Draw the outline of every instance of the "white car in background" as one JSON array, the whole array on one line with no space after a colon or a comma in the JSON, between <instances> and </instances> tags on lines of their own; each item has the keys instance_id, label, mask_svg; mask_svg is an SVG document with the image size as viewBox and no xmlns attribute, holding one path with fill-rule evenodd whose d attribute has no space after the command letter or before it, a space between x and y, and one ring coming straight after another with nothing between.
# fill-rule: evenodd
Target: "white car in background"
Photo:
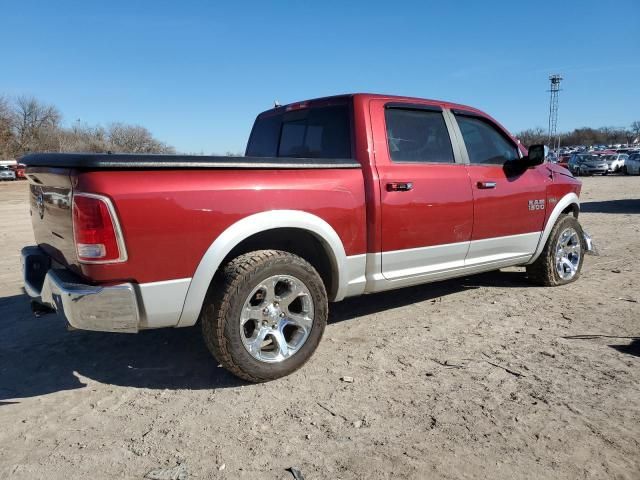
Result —
<instances>
[{"instance_id":1,"label":"white car in background","mask_svg":"<svg viewBox=\"0 0 640 480\"><path fill-rule=\"evenodd\" d=\"M626 174L635 175L640 175L640 153L634 153L628 157L628 158L625 162L625 168L624 170Z\"/></svg>"},{"instance_id":2,"label":"white car in background","mask_svg":"<svg viewBox=\"0 0 640 480\"><path fill-rule=\"evenodd\" d=\"M16 180L16 174L14 170L8 166L4 165L0 165L0 180Z\"/></svg>"},{"instance_id":3,"label":"white car in background","mask_svg":"<svg viewBox=\"0 0 640 480\"><path fill-rule=\"evenodd\" d=\"M628 155L623 153L615 153L617 154L612 154L604 156L604 160L608 163L608 172L612 173L616 173L622 171L626 160L628 159Z\"/></svg>"}]
</instances>

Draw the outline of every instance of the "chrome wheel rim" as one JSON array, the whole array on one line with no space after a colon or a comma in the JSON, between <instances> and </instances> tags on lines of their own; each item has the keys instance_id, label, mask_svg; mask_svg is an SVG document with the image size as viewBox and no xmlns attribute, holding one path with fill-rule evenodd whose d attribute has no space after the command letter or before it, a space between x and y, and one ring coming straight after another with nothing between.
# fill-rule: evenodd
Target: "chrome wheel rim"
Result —
<instances>
[{"instance_id":1,"label":"chrome wheel rim","mask_svg":"<svg viewBox=\"0 0 640 480\"><path fill-rule=\"evenodd\" d=\"M294 355L306 342L313 327L314 307L310 291L301 280L293 276L287 275L276 275L268 278L259 283L251 292L244 303L240 319L240 334L244 347L250 355L261 362L272 363L281 362Z\"/></svg>"},{"instance_id":2,"label":"chrome wheel rim","mask_svg":"<svg viewBox=\"0 0 640 480\"><path fill-rule=\"evenodd\" d=\"M578 232L573 228L570 227L562 231L558 238L556 246L555 261L556 271L559 277L563 280L568 280L574 277L577 273L581 257L581 244Z\"/></svg>"}]
</instances>

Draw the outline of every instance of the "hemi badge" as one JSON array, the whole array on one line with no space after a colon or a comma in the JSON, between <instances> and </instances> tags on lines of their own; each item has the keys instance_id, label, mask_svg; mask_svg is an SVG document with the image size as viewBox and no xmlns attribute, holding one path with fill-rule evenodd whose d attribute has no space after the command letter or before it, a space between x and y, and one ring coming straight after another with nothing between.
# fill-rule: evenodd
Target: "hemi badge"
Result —
<instances>
[{"instance_id":1,"label":"hemi badge","mask_svg":"<svg viewBox=\"0 0 640 480\"><path fill-rule=\"evenodd\" d=\"M553 197L550 197L548 200L550 204L554 204L557 203L557 198Z\"/></svg>"}]
</instances>

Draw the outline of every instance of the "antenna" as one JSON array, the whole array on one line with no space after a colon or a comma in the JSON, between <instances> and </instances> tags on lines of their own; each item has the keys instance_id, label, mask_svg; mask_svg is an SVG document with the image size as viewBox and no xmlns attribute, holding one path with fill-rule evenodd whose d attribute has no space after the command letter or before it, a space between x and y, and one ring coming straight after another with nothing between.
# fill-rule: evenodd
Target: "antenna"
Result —
<instances>
[{"instance_id":1,"label":"antenna","mask_svg":"<svg viewBox=\"0 0 640 480\"><path fill-rule=\"evenodd\" d=\"M274 99L274 108L277 108L281 106L280 102L276 99L275 101Z\"/></svg>"},{"instance_id":2,"label":"antenna","mask_svg":"<svg viewBox=\"0 0 640 480\"><path fill-rule=\"evenodd\" d=\"M558 99L560 88L560 82L564 79L558 74L549 75L550 85L550 93L549 116L548 139L548 144L551 149L556 150L560 147L560 138L557 131L558 111Z\"/></svg>"}]
</instances>

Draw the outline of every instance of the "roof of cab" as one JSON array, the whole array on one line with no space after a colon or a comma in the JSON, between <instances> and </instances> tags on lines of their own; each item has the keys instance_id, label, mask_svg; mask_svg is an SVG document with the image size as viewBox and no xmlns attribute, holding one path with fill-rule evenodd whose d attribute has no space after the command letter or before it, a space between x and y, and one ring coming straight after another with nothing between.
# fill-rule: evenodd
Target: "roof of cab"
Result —
<instances>
[{"instance_id":1,"label":"roof of cab","mask_svg":"<svg viewBox=\"0 0 640 480\"><path fill-rule=\"evenodd\" d=\"M465 110L483 115L489 117L485 112L470 106L447 101L415 97L394 95L371 93L363 93L349 93L303 100L289 103L262 112L261 115L265 113L290 109L291 107L300 106L307 104L314 104L341 100L349 98L357 98L362 101L374 100L385 100L412 103L420 103L440 106L444 108Z\"/></svg>"}]
</instances>

